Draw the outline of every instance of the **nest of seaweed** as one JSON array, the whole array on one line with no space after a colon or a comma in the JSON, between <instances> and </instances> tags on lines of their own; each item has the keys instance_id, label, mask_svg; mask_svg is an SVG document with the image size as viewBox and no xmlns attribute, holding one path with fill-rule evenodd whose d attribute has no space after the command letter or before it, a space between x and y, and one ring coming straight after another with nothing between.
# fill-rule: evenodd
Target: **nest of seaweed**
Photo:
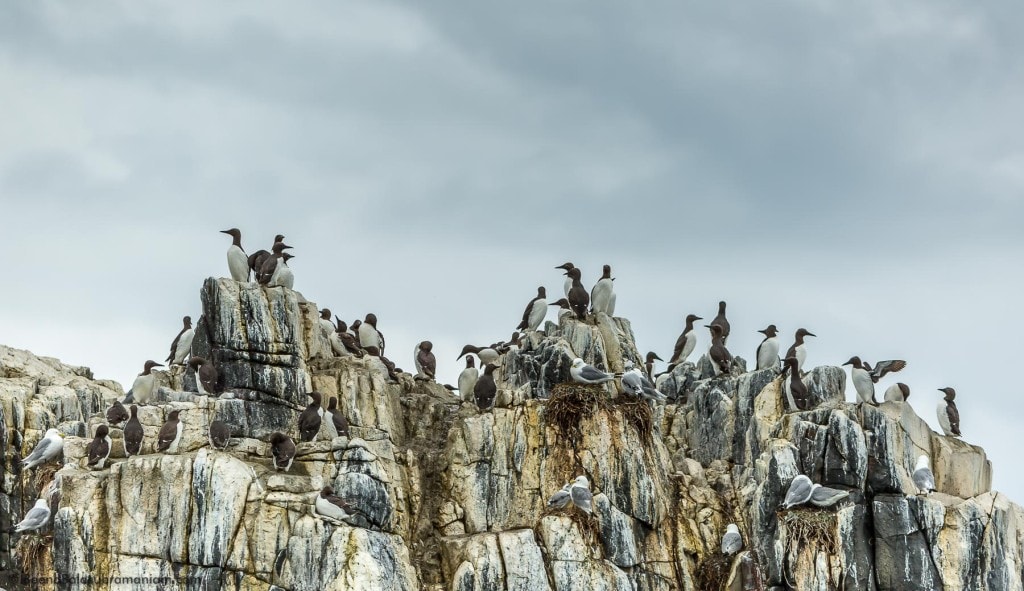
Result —
<instances>
[{"instance_id":1,"label":"nest of seaweed","mask_svg":"<svg viewBox=\"0 0 1024 591\"><path fill-rule=\"evenodd\" d=\"M48 486L54 479L56 474L62 466L56 462L49 462L37 466L33 471L32 484L32 488L39 492L39 496L42 496Z\"/></svg>"},{"instance_id":2,"label":"nest of seaweed","mask_svg":"<svg viewBox=\"0 0 1024 591\"><path fill-rule=\"evenodd\" d=\"M609 405L606 399L606 393L602 386L573 383L562 383L554 386L551 391L551 396L546 403L545 416L548 424L554 426L559 435L569 440L574 446L579 443L582 438L580 423L584 417L593 415L600 410L607 410Z\"/></svg>"},{"instance_id":3,"label":"nest of seaweed","mask_svg":"<svg viewBox=\"0 0 1024 591\"><path fill-rule=\"evenodd\" d=\"M836 517L835 512L810 509L795 509L784 512L780 518L786 529L788 539L791 543L795 542L799 548L808 547L830 554L837 554L840 548L836 524Z\"/></svg>"},{"instance_id":4,"label":"nest of seaweed","mask_svg":"<svg viewBox=\"0 0 1024 591\"><path fill-rule=\"evenodd\" d=\"M53 574L51 551L53 536L36 533L22 534L14 549L13 554L19 569L22 573L31 579L43 579Z\"/></svg>"},{"instance_id":5,"label":"nest of seaweed","mask_svg":"<svg viewBox=\"0 0 1024 591\"><path fill-rule=\"evenodd\" d=\"M696 570L695 577L698 589L709 591L715 591L724 590L728 581L732 569L733 557L720 552L716 552L703 560Z\"/></svg>"},{"instance_id":6,"label":"nest of seaweed","mask_svg":"<svg viewBox=\"0 0 1024 591\"><path fill-rule=\"evenodd\" d=\"M644 399L621 395L616 400L616 405L620 412L623 419L635 429L643 441L650 442L653 426L653 412L649 403Z\"/></svg>"}]
</instances>

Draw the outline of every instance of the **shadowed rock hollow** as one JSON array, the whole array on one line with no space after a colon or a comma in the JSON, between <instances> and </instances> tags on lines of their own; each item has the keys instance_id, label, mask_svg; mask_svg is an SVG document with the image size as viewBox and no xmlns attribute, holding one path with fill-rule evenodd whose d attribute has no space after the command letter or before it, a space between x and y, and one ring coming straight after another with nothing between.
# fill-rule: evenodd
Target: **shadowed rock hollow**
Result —
<instances>
[{"instance_id":1,"label":"shadowed rock hollow","mask_svg":"<svg viewBox=\"0 0 1024 591\"><path fill-rule=\"evenodd\" d=\"M157 373L161 385L153 402L139 408L146 435L143 455L125 459L122 430L112 428L112 464L104 470L85 469L85 447L108 406L124 394L119 384L92 379L90 371L0 346L0 585L7 589L160 589L139 577L159 578L165 588L249 590L653 590L700 589L717 563L726 589L875 590L1021 589L1024 576L1024 512L991 487L991 467L982 449L932 432L906 402L859 408L844 401L845 373L837 367L816 367L805 376L815 408L787 414L777 370L746 372L738 359L732 374L712 379L706 358L678 366L665 384L670 404L655 406L649 433L611 383L597 388L603 401L578 414L578 437L568 437L545 413L556 385L567 381L573 357L620 372L627 358L642 367L628 320L599 315L585 323L564 315L502 357L495 408L484 414L438 385L403 375L393 384L377 358L334 357L316 322L318 308L294 291L209 278L201 290L203 313L192 349L220 370L219 397L196 394L192 372L179 368ZM67 435L60 469L61 497L51 530L23 537L19 548L36 547L32 561L16 560L9 531L50 482L47 474L16 473L12 454L26 455L50 426ZM297 438L295 423L311 389L336 397L350 425L349 436L299 443L295 464L287 474L273 470L267 436L278 429ZM851 495L831 510L778 510L791 479L798 474ZM355 525L325 521L312 511L316 493L328 484L366 516ZM548 510L547 498L580 473L591 481L593 516L574 508ZM184 429L179 454L154 453L156 433L171 410L179 410ZM910 473L920 454L931 456L938 492L918 497ZM216 418L232 425L233 442L226 452L208 448L206 426ZM746 547L736 559L723 559L718 549L727 523L737 523ZM19 585L12 576L48 576L51 582ZM93 584L53 583L53 576L93 578Z\"/></svg>"}]
</instances>

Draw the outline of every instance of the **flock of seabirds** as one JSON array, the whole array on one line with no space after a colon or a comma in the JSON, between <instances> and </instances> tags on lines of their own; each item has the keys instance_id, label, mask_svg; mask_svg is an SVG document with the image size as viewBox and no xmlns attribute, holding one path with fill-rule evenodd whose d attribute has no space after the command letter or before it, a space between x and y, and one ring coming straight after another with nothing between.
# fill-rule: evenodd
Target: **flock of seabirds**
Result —
<instances>
[{"instance_id":1,"label":"flock of seabirds","mask_svg":"<svg viewBox=\"0 0 1024 591\"><path fill-rule=\"evenodd\" d=\"M458 377L458 387L445 384L448 389L473 398L482 411L493 407L497 389L493 374L503 353L520 346L521 331L537 331L551 306L559 306L559 317L570 314L583 321L591 314L614 314L616 299L610 265L604 265L602 275L589 292L581 282L582 270L569 261L557 267L565 276L563 297L549 305L543 285L526 307L512 339L487 346L466 345L458 358L466 357L466 367ZM668 400L661 388L677 366L687 361L697 346L696 322L704 319L690 313L664 372L654 374L654 362L663 360L652 351L646 354L644 371L627 360L622 374L609 373L575 358L569 368L572 381L596 386L619 378L623 392L656 403ZM239 229L222 230L233 239L226 256L231 279L240 282L254 280L262 286L293 288L294 275L286 263L292 256L282 234L276 236L270 251L258 250L250 255L243 251ZM757 370L782 368L784 391L790 411L810 409L810 394L801 377L806 354L805 338L816 336L804 328L797 329L794 342L781 358L777 327L773 325L758 331L765 336L755 352ZM380 360L394 382L401 370L384 356L385 341L373 313L348 325L326 308L320 311L319 326L336 356L373 356ZM138 404L148 404L156 390L156 376L151 370L165 365L148 359L123 401L117 401L105 412L109 425L122 425L126 457L142 454L144 430L138 418ZM322 428L330 438L348 435L348 422L338 408L338 398L331 397L325 410L321 393L309 392L310 403L298 418L297 431L301 442L313 441ZM186 316L165 360L169 365L187 365L194 371L199 394L217 395L218 373L212 363L190 353L194 332L190 317ZM842 365L849 365L859 404L877 405L874 385L888 374L900 371L907 365L904 360L886 360L873 365L855 356ZM785 510L805 504L827 508L845 499L850 493L817 484L800 474L791 483L781 508ZM724 301L719 303L718 314L707 326L712 338L707 354L715 376L731 373L734 358L727 348L730 329ZM588 478L582 474L551 496L547 507L560 510L572 504L588 514L592 513L592 495ZM365 514L326 485L315 499L315 513L332 520L348 522ZM40 529L50 521L53 497L59 497L59 479L55 479L13 531L22 532ZM64 440L57 429L50 429L21 464L24 470L55 460L62 452ZM112 449L108 424L101 424L87 447L87 466L103 470ZM163 453L177 453L183 429L178 410L172 410L157 435L156 450ZM961 436L954 389L946 387L936 413L945 436ZM275 470L289 471L297 451L293 438L277 431L269 437ZM421 341L414 352L417 380L435 380L436 362L430 341ZM920 455L911 477L922 495L936 490L928 456ZM213 420L208 429L210 447L219 450L228 449L231 427L222 421ZM744 545L737 524L730 523L722 539L721 550L726 555L736 554ZM908 385L897 382L884 391L885 402L905 402L911 394ZM481 360L482 373L475 367L473 354Z\"/></svg>"}]
</instances>

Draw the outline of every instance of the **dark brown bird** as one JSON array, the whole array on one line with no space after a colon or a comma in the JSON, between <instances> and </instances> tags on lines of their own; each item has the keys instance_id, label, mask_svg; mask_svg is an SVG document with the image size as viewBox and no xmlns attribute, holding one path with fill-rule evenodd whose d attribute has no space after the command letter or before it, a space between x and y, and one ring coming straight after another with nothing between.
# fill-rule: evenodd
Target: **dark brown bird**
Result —
<instances>
[{"instance_id":1,"label":"dark brown bird","mask_svg":"<svg viewBox=\"0 0 1024 591\"><path fill-rule=\"evenodd\" d=\"M279 265L283 264L284 250L292 247L281 242L275 242L270 255L264 258L259 270L257 277L258 282L262 285L268 285Z\"/></svg>"},{"instance_id":2,"label":"dark brown bird","mask_svg":"<svg viewBox=\"0 0 1024 591\"><path fill-rule=\"evenodd\" d=\"M695 321L704 319L693 314L688 314L685 320L685 326L683 331L677 339L673 353L669 363L670 367L686 361L689 356L695 348L697 339L696 335L693 331Z\"/></svg>"},{"instance_id":3,"label":"dark brown bird","mask_svg":"<svg viewBox=\"0 0 1024 591\"><path fill-rule=\"evenodd\" d=\"M348 325L342 320L335 315L336 325L336 333L344 347L348 352L360 358L364 356L365 352L359 345L358 339L355 335L348 331Z\"/></svg>"},{"instance_id":4,"label":"dark brown bird","mask_svg":"<svg viewBox=\"0 0 1024 591\"><path fill-rule=\"evenodd\" d=\"M225 422L219 420L215 420L210 423L208 432L210 445L215 449L226 450L229 444L231 431L230 428Z\"/></svg>"},{"instance_id":5,"label":"dark brown bird","mask_svg":"<svg viewBox=\"0 0 1024 591\"><path fill-rule=\"evenodd\" d=\"M590 299L590 295L581 283L581 270L578 268L573 268L565 272L572 281L572 286L568 294L567 298L573 311L579 320L585 320L587 315Z\"/></svg>"},{"instance_id":6,"label":"dark brown bird","mask_svg":"<svg viewBox=\"0 0 1024 591\"><path fill-rule=\"evenodd\" d=\"M484 373L478 378L474 387L473 395L479 409L482 411L490 409L493 405L496 395L497 388L493 373L497 367L493 364L487 364L484 368Z\"/></svg>"},{"instance_id":7,"label":"dark brown bird","mask_svg":"<svg viewBox=\"0 0 1024 591\"><path fill-rule=\"evenodd\" d=\"M250 269L252 271L254 279L258 280L259 271L266 258L271 256L271 252L262 249L256 251L248 257L247 261ZM283 243L284 241L284 235L276 235L272 244Z\"/></svg>"},{"instance_id":8,"label":"dark brown bird","mask_svg":"<svg viewBox=\"0 0 1024 591\"><path fill-rule=\"evenodd\" d=\"M717 316L711 321L711 326L719 325L722 329L722 344L725 345L730 334L730 325L726 317L726 301L720 301Z\"/></svg>"},{"instance_id":9,"label":"dark brown bird","mask_svg":"<svg viewBox=\"0 0 1024 591\"><path fill-rule=\"evenodd\" d=\"M269 439L275 470L287 472L290 468L296 454L296 447L294 441L289 437L279 432L273 432Z\"/></svg>"},{"instance_id":10,"label":"dark brown bird","mask_svg":"<svg viewBox=\"0 0 1024 591\"><path fill-rule=\"evenodd\" d=\"M177 453L183 427L183 425L179 419L180 410L174 410L170 412L168 419L161 428L158 434L157 450L161 452Z\"/></svg>"},{"instance_id":11,"label":"dark brown bird","mask_svg":"<svg viewBox=\"0 0 1024 591\"><path fill-rule=\"evenodd\" d=\"M117 425L129 419L130 416L127 410L123 405L121 401L115 400L112 406L106 411L106 417L109 425Z\"/></svg>"},{"instance_id":12,"label":"dark brown bird","mask_svg":"<svg viewBox=\"0 0 1024 591\"><path fill-rule=\"evenodd\" d=\"M663 361L655 352L651 351L646 354L645 359L645 368L648 380L652 382L654 381L654 373L653 373L655 361Z\"/></svg>"},{"instance_id":13,"label":"dark brown bird","mask_svg":"<svg viewBox=\"0 0 1024 591\"><path fill-rule=\"evenodd\" d=\"M108 425L102 424L97 427L94 438L87 447L88 466L99 469L103 469L111 451L111 439L108 434L109 430Z\"/></svg>"},{"instance_id":14,"label":"dark brown bird","mask_svg":"<svg viewBox=\"0 0 1024 591\"><path fill-rule=\"evenodd\" d=\"M423 341L418 344L415 356L415 364L417 371L417 379L423 379L434 380L436 372L436 360L435 356L432 352L432 343L429 341Z\"/></svg>"},{"instance_id":15,"label":"dark brown bird","mask_svg":"<svg viewBox=\"0 0 1024 591\"><path fill-rule=\"evenodd\" d=\"M321 425L323 409L321 405L322 399L322 395L318 392L308 392L311 402L298 418L298 425L300 441L305 442L313 441L319 431Z\"/></svg>"},{"instance_id":16,"label":"dark brown bird","mask_svg":"<svg viewBox=\"0 0 1024 591\"><path fill-rule=\"evenodd\" d=\"M797 359L794 357L787 357L784 361L784 370L789 369L789 376L788 380L784 382L784 386L790 406L795 406L790 411L801 410L807 410L810 400L808 391L800 376Z\"/></svg>"},{"instance_id":17,"label":"dark brown bird","mask_svg":"<svg viewBox=\"0 0 1024 591\"><path fill-rule=\"evenodd\" d=\"M348 436L349 423L338 407L338 399L335 397L331 397L329 401L327 411L331 416L332 423L339 436Z\"/></svg>"},{"instance_id":18,"label":"dark brown bird","mask_svg":"<svg viewBox=\"0 0 1024 591\"><path fill-rule=\"evenodd\" d=\"M138 407L134 404L130 406L130 416L123 430L125 451L127 456L141 455L142 444L144 437L144 430L142 425L137 416Z\"/></svg>"},{"instance_id":19,"label":"dark brown bird","mask_svg":"<svg viewBox=\"0 0 1024 591\"><path fill-rule=\"evenodd\" d=\"M709 350L709 359L711 360L715 375L726 374L730 373L731 364L733 357L724 344L723 330L720 324L706 325L710 329L712 336L712 344Z\"/></svg>"},{"instance_id":20,"label":"dark brown bird","mask_svg":"<svg viewBox=\"0 0 1024 591\"><path fill-rule=\"evenodd\" d=\"M937 409L937 413L940 426L943 430L945 435L958 437L962 436L960 429L960 417L957 406L954 401L956 394L954 388L946 387L938 390L944 393L944 404L940 403Z\"/></svg>"},{"instance_id":21,"label":"dark brown bird","mask_svg":"<svg viewBox=\"0 0 1024 591\"><path fill-rule=\"evenodd\" d=\"M543 321L547 311L546 291L545 287L539 286L537 292L537 296L528 303L524 311L521 322L516 328L518 330L527 330L536 331Z\"/></svg>"},{"instance_id":22,"label":"dark brown bird","mask_svg":"<svg viewBox=\"0 0 1024 591\"><path fill-rule=\"evenodd\" d=\"M190 358L188 365L195 372L197 389L200 394L207 395L213 395L217 393L219 389L217 384L218 380L218 373L212 363L201 357L195 356Z\"/></svg>"},{"instance_id":23,"label":"dark brown bird","mask_svg":"<svg viewBox=\"0 0 1024 591\"><path fill-rule=\"evenodd\" d=\"M164 360L170 365L174 365L183 364L185 357L189 355L194 334L190 315L183 318L183 327L171 343L169 356Z\"/></svg>"}]
</instances>

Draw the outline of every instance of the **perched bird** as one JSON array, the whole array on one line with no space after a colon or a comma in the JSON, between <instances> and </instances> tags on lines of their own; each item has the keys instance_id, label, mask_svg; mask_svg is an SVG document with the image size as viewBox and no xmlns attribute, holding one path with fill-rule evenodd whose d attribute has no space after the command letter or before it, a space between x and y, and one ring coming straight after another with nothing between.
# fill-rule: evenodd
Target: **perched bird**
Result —
<instances>
[{"instance_id":1,"label":"perched bird","mask_svg":"<svg viewBox=\"0 0 1024 591\"><path fill-rule=\"evenodd\" d=\"M434 380L436 371L436 358L432 351L432 343L429 341L422 341L417 346L415 353L414 360L417 371L416 378L424 380Z\"/></svg>"},{"instance_id":2,"label":"perched bird","mask_svg":"<svg viewBox=\"0 0 1024 591\"><path fill-rule=\"evenodd\" d=\"M282 261L284 250L292 248L292 247L282 242L275 242L269 255L263 258L256 275L257 281L262 285L270 285L275 276Z\"/></svg>"},{"instance_id":3,"label":"perched bird","mask_svg":"<svg viewBox=\"0 0 1024 591\"><path fill-rule=\"evenodd\" d=\"M570 315L575 316L575 314L567 298L561 298L548 305L551 306L559 306L558 317L561 322L562 317L566 315Z\"/></svg>"},{"instance_id":4,"label":"perched bird","mask_svg":"<svg viewBox=\"0 0 1024 591\"><path fill-rule=\"evenodd\" d=\"M64 441L62 437L57 429L51 428L46 431L43 437L39 440L31 453L22 460L23 469L30 469L55 459L62 452Z\"/></svg>"},{"instance_id":5,"label":"perched bird","mask_svg":"<svg viewBox=\"0 0 1024 591\"><path fill-rule=\"evenodd\" d=\"M296 447L294 441L289 437L279 432L273 432L269 439L275 470L287 472L290 468L296 454Z\"/></svg>"},{"instance_id":6,"label":"perched bird","mask_svg":"<svg viewBox=\"0 0 1024 591\"><path fill-rule=\"evenodd\" d=\"M485 364L483 374L479 376L474 386L473 393L474 398L478 406L479 410L483 411L492 408L496 396L497 388L493 373L497 367L493 364Z\"/></svg>"},{"instance_id":7,"label":"perched bird","mask_svg":"<svg viewBox=\"0 0 1024 591\"><path fill-rule=\"evenodd\" d=\"M334 494L334 489L330 486L325 486L317 497L315 503L316 514L339 521L342 521L358 512L351 503Z\"/></svg>"},{"instance_id":8,"label":"perched bird","mask_svg":"<svg viewBox=\"0 0 1024 591\"><path fill-rule=\"evenodd\" d=\"M322 395L318 392L314 391L307 394L311 400L310 404L302 412L298 418L298 428L300 437L300 441L305 442L313 441L319 431L321 425L323 412L321 404L322 400Z\"/></svg>"},{"instance_id":9,"label":"perched bird","mask_svg":"<svg viewBox=\"0 0 1024 591\"><path fill-rule=\"evenodd\" d=\"M720 301L719 304L718 313L715 318L711 321L710 325L715 326L716 325L722 327L722 344L726 345L728 337L730 333L730 325L726 317L726 301Z\"/></svg>"},{"instance_id":10,"label":"perched bird","mask_svg":"<svg viewBox=\"0 0 1024 591\"><path fill-rule=\"evenodd\" d=\"M889 373L898 372L907 366L906 361L900 360L887 360L879 362L872 368L867 362L863 362L864 369L868 371L871 379L873 383L878 383L880 379Z\"/></svg>"},{"instance_id":11,"label":"perched bird","mask_svg":"<svg viewBox=\"0 0 1024 591\"><path fill-rule=\"evenodd\" d=\"M258 276L260 269L266 258L271 256L271 252L261 249L250 255L247 260L249 267L253 274L253 279L258 281ZM273 244L282 243L284 242L284 236L279 234L275 236Z\"/></svg>"},{"instance_id":12,"label":"perched bird","mask_svg":"<svg viewBox=\"0 0 1024 591\"><path fill-rule=\"evenodd\" d=\"M571 276L568 275L570 271L575 268L574 264L570 262L565 263L554 268L564 270L564 274L566 278L564 282L564 293L567 298L568 296L573 284L573 280Z\"/></svg>"},{"instance_id":13,"label":"perched bird","mask_svg":"<svg viewBox=\"0 0 1024 591\"><path fill-rule=\"evenodd\" d=\"M877 406L877 401L874 395L874 383L868 370L864 368L859 357L855 356L842 365L851 365L851 377L858 398L858 402L862 404L866 403Z\"/></svg>"},{"instance_id":14,"label":"perched bird","mask_svg":"<svg viewBox=\"0 0 1024 591\"><path fill-rule=\"evenodd\" d=\"M170 412L168 419L161 428L158 434L157 450L161 452L173 453L177 454L183 428L183 424L179 419L180 410L174 410Z\"/></svg>"},{"instance_id":15,"label":"perched bird","mask_svg":"<svg viewBox=\"0 0 1024 591\"><path fill-rule=\"evenodd\" d=\"M144 430L142 425L137 416L138 409L137 405L132 404L130 408L131 414L123 430L125 452L128 457L141 454L142 444L144 436Z\"/></svg>"},{"instance_id":16,"label":"perched bird","mask_svg":"<svg viewBox=\"0 0 1024 591\"><path fill-rule=\"evenodd\" d=\"M791 411L808 409L810 400L808 390L801 378L798 368L798 361L793 357L787 357L784 361L784 370L789 369L789 379L784 379L783 384L788 403Z\"/></svg>"},{"instance_id":17,"label":"perched bird","mask_svg":"<svg viewBox=\"0 0 1024 591\"><path fill-rule=\"evenodd\" d=\"M332 314L331 310L327 308L322 308L319 313L320 315L317 321L317 324L323 337L330 340L331 335L335 333L337 328L330 318L332 318Z\"/></svg>"},{"instance_id":18,"label":"perched bird","mask_svg":"<svg viewBox=\"0 0 1024 591\"><path fill-rule=\"evenodd\" d=\"M197 389L200 394L207 395L211 395L216 394L219 389L217 385L218 379L218 373L214 365L202 357L194 356L190 358L188 365L195 371Z\"/></svg>"},{"instance_id":19,"label":"perched bird","mask_svg":"<svg viewBox=\"0 0 1024 591\"><path fill-rule=\"evenodd\" d=\"M326 414L330 415L328 423L332 426L335 436L348 436L349 423L338 407L338 401L337 397L330 397Z\"/></svg>"},{"instance_id":20,"label":"perched bird","mask_svg":"<svg viewBox=\"0 0 1024 591\"><path fill-rule=\"evenodd\" d=\"M536 331L545 318L547 311L546 288L540 285L537 291L537 296L530 301L525 308L521 323L515 328L518 330L525 330Z\"/></svg>"},{"instance_id":21,"label":"perched bird","mask_svg":"<svg viewBox=\"0 0 1024 591\"><path fill-rule=\"evenodd\" d=\"M795 343L786 351L786 357L795 357L798 363L797 368L798 371L802 371L802 368L806 359L806 350L804 342L805 337L809 336L814 337L815 335L803 328L799 328L795 334Z\"/></svg>"},{"instance_id":22,"label":"perched bird","mask_svg":"<svg viewBox=\"0 0 1024 591\"><path fill-rule=\"evenodd\" d=\"M693 314L688 314L685 320L685 326L683 331L677 339L672 357L669 362L669 366L674 366L685 362L695 348L697 340L696 334L693 330L695 321L704 319Z\"/></svg>"},{"instance_id":23,"label":"perched bird","mask_svg":"<svg viewBox=\"0 0 1024 591\"><path fill-rule=\"evenodd\" d=\"M723 536L721 544L721 550L724 555L734 555L742 549L743 545L743 541L737 525L733 523L727 525L726 533Z\"/></svg>"},{"instance_id":24,"label":"perched bird","mask_svg":"<svg viewBox=\"0 0 1024 591\"><path fill-rule=\"evenodd\" d=\"M937 411L937 417L940 426L945 436L954 436L958 437L962 436L960 429L960 418L957 406L954 401L956 394L954 388L946 387L938 390L944 393L944 400L938 404Z\"/></svg>"},{"instance_id":25,"label":"perched bird","mask_svg":"<svg viewBox=\"0 0 1024 591\"><path fill-rule=\"evenodd\" d=\"M760 370L779 367L779 342L777 336L777 329L773 323L765 329L757 331L765 335L756 352L757 370Z\"/></svg>"},{"instance_id":26,"label":"perched bird","mask_svg":"<svg viewBox=\"0 0 1024 591\"><path fill-rule=\"evenodd\" d=\"M354 334L349 332L347 324L335 315L337 326L335 333L337 337L347 352L361 358L366 354L359 345L358 337ZM332 348L334 346L332 341Z\"/></svg>"},{"instance_id":27,"label":"perched bird","mask_svg":"<svg viewBox=\"0 0 1024 591\"><path fill-rule=\"evenodd\" d=\"M229 444L231 431L229 426L223 421L219 420L215 420L210 423L208 431L209 440L211 447L215 449L226 450Z\"/></svg>"},{"instance_id":28,"label":"perched bird","mask_svg":"<svg viewBox=\"0 0 1024 591\"><path fill-rule=\"evenodd\" d=\"M378 357L383 354L383 345L380 332L376 329L377 317L371 313L366 315L365 320L358 326L358 334L360 346L369 354Z\"/></svg>"},{"instance_id":29,"label":"perched bird","mask_svg":"<svg viewBox=\"0 0 1024 591\"><path fill-rule=\"evenodd\" d=\"M248 282L250 267L249 269L248 257L241 246L241 236L240 232L237 228L221 231L221 232L232 236L232 243L227 252L227 261L230 273L233 280L241 282Z\"/></svg>"},{"instance_id":30,"label":"perched bird","mask_svg":"<svg viewBox=\"0 0 1024 591\"><path fill-rule=\"evenodd\" d=\"M570 494L573 504L589 514L592 512L592 495L589 482L586 476L580 474L573 482L570 487Z\"/></svg>"},{"instance_id":31,"label":"perched bird","mask_svg":"<svg viewBox=\"0 0 1024 591\"><path fill-rule=\"evenodd\" d=\"M611 305L611 301L614 295L613 279L611 277L611 269L610 265L604 265L602 276L592 289L590 297L591 301L591 311L595 313L604 313L610 315Z\"/></svg>"},{"instance_id":32,"label":"perched bird","mask_svg":"<svg viewBox=\"0 0 1024 591\"><path fill-rule=\"evenodd\" d=\"M153 367L161 367L164 365L151 360L147 360L144 365L144 370L135 379L129 393L132 401L140 404L144 404L148 403L156 389L156 376L152 372Z\"/></svg>"},{"instance_id":33,"label":"perched bird","mask_svg":"<svg viewBox=\"0 0 1024 591\"><path fill-rule=\"evenodd\" d=\"M109 430L108 425L102 424L97 427L94 438L87 447L87 466L99 469L103 469L110 454L112 442L108 434Z\"/></svg>"},{"instance_id":34,"label":"perched bird","mask_svg":"<svg viewBox=\"0 0 1024 591\"><path fill-rule=\"evenodd\" d=\"M709 358L712 364L715 376L730 373L731 365L733 357L725 346L725 338L723 335L723 329L721 324L712 324L706 326L710 329L712 336L712 344L709 350Z\"/></svg>"},{"instance_id":35,"label":"perched bird","mask_svg":"<svg viewBox=\"0 0 1024 591\"><path fill-rule=\"evenodd\" d=\"M573 380L578 383L589 384L601 384L610 381L614 379L614 375L600 370L592 366L587 364L580 358L575 358L570 368L570 374Z\"/></svg>"},{"instance_id":36,"label":"perched bird","mask_svg":"<svg viewBox=\"0 0 1024 591\"><path fill-rule=\"evenodd\" d=\"M885 390L884 397L885 402L906 402L910 395L910 389L908 385L904 383L896 383Z\"/></svg>"},{"instance_id":37,"label":"perched bird","mask_svg":"<svg viewBox=\"0 0 1024 591\"><path fill-rule=\"evenodd\" d=\"M812 505L823 508L828 508L849 497L849 492L825 487L819 484L813 484L811 495L809 501Z\"/></svg>"},{"instance_id":38,"label":"perched bird","mask_svg":"<svg viewBox=\"0 0 1024 591\"><path fill-rule=\"evenodd\" d=\"M643 396L643 378L640 370L634 367L631 361L626 360L624 365L626 370L622 373L621 382L622 388L627 393L639 397Z\"/></svg>"},{"instance_id":39,"label":"perched bird","mask_svg":"<svg viewBox=\"0 0 1024 591\"><path fill-rule=\"evenodd\" d=\"M572 286L568 293L567 298L572 309L578 319L583 320L586 318L590 297L580 280L581 272L579 268L573 268L566 272L572 281Z\"/></svg>"},{"instance_id":40,"label":"perched bird","mask_svg":"<svg viewBox=\"0 0 1024 591\"><path fill-rule=\"evenodd\" d=\"M811 497L813 489L813 484L809 477L803 475L799 475L794 478L789 487L782 508L787 509L806 503Z\"/></svg>"},{"instance_id":41,"label":"perched bird","mask_svg":"<svg viewBox=\"0 0 1024 591\"><path fill-rule=\"evenodd\" d=\"M464 399L473 394L475 386L480 374L478 369L474 367L474 359L471 354L466 357L466 368L460 374L458 380L458 389L460 396Z\"/></svg>"},{"instance_id":42,"label":"perched bird","mask_svg":"<svg viewBox=\"0 0 1024 591\"><path fill-rule=\"evenodd\" d=\"M288 265L288 261L296 256L288 253L284 253L281 257L280 262L268 285L272 286L278 286L290 289L294 289L294 274Z\"/></svg>"},{"instance_id":43,"label":"perched bird","mask_svg":"<svg viewBox=\"0 0 1024 591\"><path fill-rule=\"evenodd\" d=\"M127 410L123 405L121 401L116 400L106 412L106 418L109 425L117 425L129 419L129 414Z\"/></svg>"},{"instance_id":44,"label":"perched bird","mask_svg":"<svg viewBox=\"0 0 1024 591\"><path fill-rule=\"evenodd\" d=\"M929 466L930 464L929 459L927 455L922 455L918 457L915 469L912 475L912 479L920 494L927 495L936 490L934 476Z\"/></svg>"},{"instance_id":45,"label":"perched bird","mask_svg":"<svg viewBox=\"0 0 1024 591\"><path fill-rule=\"evenodd\" d=\"M572 500L570 492L571 484L567 483L564 487L552 495L547 502L547 507L553 509L564 509Z\"/></svg>"},{"instance_id":46,"label":"perched bird","mask_svg":"<svg viewBox=\"0 0 1024 591\"><path fill-rule=\"evenodd\" d=\"M464 356L472 353L478 356L482 365L491 364L495 364L499 358L499 354L496 349L489 347L480 347L472 345L465 345L457 359L461 359Z\"/></svg>"},{"instance_id":47,"label":"perched bird","mask_svg":"<svg viewBox=\"0 0 1024 591\"><path fill-rule=\"evenodd\" d=\"M654 380L654 371L655 361L663 361L655 352L649 351L645 357L645 365L646 377L648 381Z\"/></svg>"},{"instance_id":48,"label":"perched bird","mask_svg":"<svg viewBox=\"0 0 1024 591\"><path fill-rule=\"evenodd\" d=\"M39 497L33 506L20 522L14 526L14 533L37 530L43 527L49 522L51 511L47 499Z\"/></svg>"},{"instance_id":49,"label":"perched bird","mask_svg":"<svg viewBox=\"0 0 1024 591\"><path fill-rule=\"evenodd\" d=\"M170 353L166 360L171 365L179 365L184 363L184 359L190 352L194 334L190 315L183 318L183 327L172 342L170 349Z\"/></svg>"}]
</instances>

